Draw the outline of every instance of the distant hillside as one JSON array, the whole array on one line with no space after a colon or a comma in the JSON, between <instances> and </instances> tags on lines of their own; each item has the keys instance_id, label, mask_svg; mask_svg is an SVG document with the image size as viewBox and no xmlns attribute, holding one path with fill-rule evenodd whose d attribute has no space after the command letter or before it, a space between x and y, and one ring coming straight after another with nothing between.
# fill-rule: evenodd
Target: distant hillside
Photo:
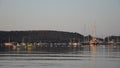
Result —
<instances>
[{"instance_id":1,"label":"distant hillside","mask_svg":"<svg viewBox=\"0 0 120 68\"><path fill-rule=\"evenodd\" d=\"M111 41L118 42L119 41L120 43L120 36L108 36L110 37L105 37L105 40L106 42Z\"/></svg>"},{"instance_id":2,"label":"distant hillside","mask_svg":"<svg viewBox=\"0 0 120 68\"><path fill-rule=\"evenodd\" d=\"M24 42L41 42L39 41L46 42L62 42L77 41L83 41L84 36L78 33L69 32L57 31L41 30L43 31L0 31L0 41L1 43L8 42L9 38L11 42L22 42L24 39Z\"/></svg>"}]
</instances>

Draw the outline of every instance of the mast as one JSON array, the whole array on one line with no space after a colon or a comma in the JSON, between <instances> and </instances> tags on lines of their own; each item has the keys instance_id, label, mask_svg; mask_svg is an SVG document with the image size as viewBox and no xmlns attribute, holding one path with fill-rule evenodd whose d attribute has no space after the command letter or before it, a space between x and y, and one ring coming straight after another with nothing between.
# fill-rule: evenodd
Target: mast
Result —
<instances>
[{"instance_id":1,"label":"mast","mask_svg":"<svg viewBox=\"0 0 120 68\"><path fill-rule=\"evenodd\" d=\"M8 41L10 44L10 38L9 36Z\"/></svg>"},{"instance_id":2,"label":"mast","mask_svg":"<svg viewBox=\"0 0 120 68\"><path fill-rule=\"evenodd\" d=\"M108 37L108 44L109 42L109 35Z\"/></svg>"},{"instance_id":3,"label":"mast","mask_svg":"<svg viewBox=\"0 0 120 68\"><path fill-rule=\"evenodd\" d=\"M85 35L86 33L86 25L84 23L84 43L86 43Z\"/></svg>"},{"instance_id":4,"label":"mast","mask_svg":"<svg viewBox=\"0 0 120 68\"><path fill-rule=\"evenodd\" d=\"M96 21L95 19L94 24L93 28L94 28L92 32L93 32L91 42L90 40L90 45L97 45L98 43L96 37Z\"/></svg>"},{"instance_id":5,"label":"mast","mask_svg":"<svg viewBox=\"0 0 120 68\"><path fill-rule=\"evenodd\" d=\"M22 43L24 43L24 36L22 39Z\"/></svg>"},{"instance_id":6,"label":"mast","mask_svg":"<svg viewBox=\"0 0 120 68\"><path fill-rule=\"evenodd\" d=\"M93 38L95 41L96 37L96 21L95 19L94 24L93 34Z\"/></svg>"}]
</instances>

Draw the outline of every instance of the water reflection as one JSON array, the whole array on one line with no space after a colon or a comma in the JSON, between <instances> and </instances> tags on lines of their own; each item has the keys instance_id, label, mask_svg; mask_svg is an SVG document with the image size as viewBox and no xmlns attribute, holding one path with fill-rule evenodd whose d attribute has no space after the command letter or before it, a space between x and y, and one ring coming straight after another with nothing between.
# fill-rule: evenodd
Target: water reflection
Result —
<instances>
[{"instance_id":1,"label":"water reflection","mask_svg":"<svg viewBox=\"0 0 120 68\"><path fill-rule=\"evenodd\" d=\"M91 45L90 47L92 58L91 57L93 66L92 68L96 68L96 45Z\"/></svg>"},{"instance_id":2,"label":"water reflection","mask_svg":"<svg viewBox=\"0 0 120 68\"><path fill-rule=\"evenodd\" d=\"M32 52L32 48L28 48L28 50L27 50L29 54Z\"/></svg>"},{"instance_id":3,"label":"water reflection","mask_svg":"<svg viewBox=\"0 0 120 68\"><path fill-rule=\"evenodd\" d=\"M38 50L34 50L34 49L30 47L25 49L23 48L18 47L18 48L13 51L2 52L0 55L0 68L20 68L20 65L23 68L34 68L32 67L37 68L118 68L120 67L119 63L120 65L120 49L112 48L108 48L108 46L105 46L105 48L102 48L101 44L100 46L96 46L92 45L92 46L89 45L87 46L82 49L75 49L77 48L71 49L53 49L55 48L51 49L50 48L46 49L39 49L38 47ZM111 54L108 54L109 53Z\"/></svg>"},{"instance_id":4,"label":"water reflection","mask_svg":"<svg viewBox=\"0 0 120 68\"><path fill-rule=\"evenodd\" d=\"M20 48L16 48L17 53L21 52L20 51Z\"/></svg>"}]
</instances>

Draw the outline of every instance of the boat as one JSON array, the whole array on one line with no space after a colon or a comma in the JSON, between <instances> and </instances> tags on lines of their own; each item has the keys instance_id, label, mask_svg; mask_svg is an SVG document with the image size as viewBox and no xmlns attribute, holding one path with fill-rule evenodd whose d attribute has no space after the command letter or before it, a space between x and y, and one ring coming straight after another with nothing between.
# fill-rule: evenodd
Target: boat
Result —
<instances>
[{"instance_id":1,"label":"boat","mask_svg":"<svg viewBox=\"0 0 120 68\"><path fill-rule=\"evenodd\" d=\"M13 48L13 43L9 42L5 42L7 43L4 43L5 49L10 50Z\"/></svg>"},{"instance_id":2,"label":"boat","mask_svg":"<svg viewBox=\"0 0 120 68\"><path fill-rule=\"evenodd\" d=\"M13 48L13 44L14 43L10 42L10 36L8 42L5 42L4 45L6 50L11 50Z\"/></svg>"},{"instance_id":3,"label":"boat","mask_svg":"<svg viewBox=\"0 0 120 68\"><path fill-rule=\"evenodd\" d=\"M96 39L92 39L91 41L90 39L90 45L98 45L98 41Z\"/></svg>"}]
</instances>

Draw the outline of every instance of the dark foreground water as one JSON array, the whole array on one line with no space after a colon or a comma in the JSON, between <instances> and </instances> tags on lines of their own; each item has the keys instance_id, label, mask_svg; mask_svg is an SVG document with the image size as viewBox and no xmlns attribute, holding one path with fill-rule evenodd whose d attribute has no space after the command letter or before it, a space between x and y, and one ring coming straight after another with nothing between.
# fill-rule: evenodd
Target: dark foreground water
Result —
<instances>
[{"instance_id":1,"label":"dark foreground water","mask_svg":"<svg viewBox=\"0 0 120 68\"><path fill-rule=\"evenodd\" d=\"M67 49L64 53L64 51L60 52L56 51L58 52L52 51L51 52L45 51L17 51L1 52L0 55L0 68L120 68L120 50L119 48L107 47L98 46L96 47L89 47L91 48L87 47L86 49L86 47L81 50L75 50L77 49L67 51Z\"/></svg>"}]
</instances>

